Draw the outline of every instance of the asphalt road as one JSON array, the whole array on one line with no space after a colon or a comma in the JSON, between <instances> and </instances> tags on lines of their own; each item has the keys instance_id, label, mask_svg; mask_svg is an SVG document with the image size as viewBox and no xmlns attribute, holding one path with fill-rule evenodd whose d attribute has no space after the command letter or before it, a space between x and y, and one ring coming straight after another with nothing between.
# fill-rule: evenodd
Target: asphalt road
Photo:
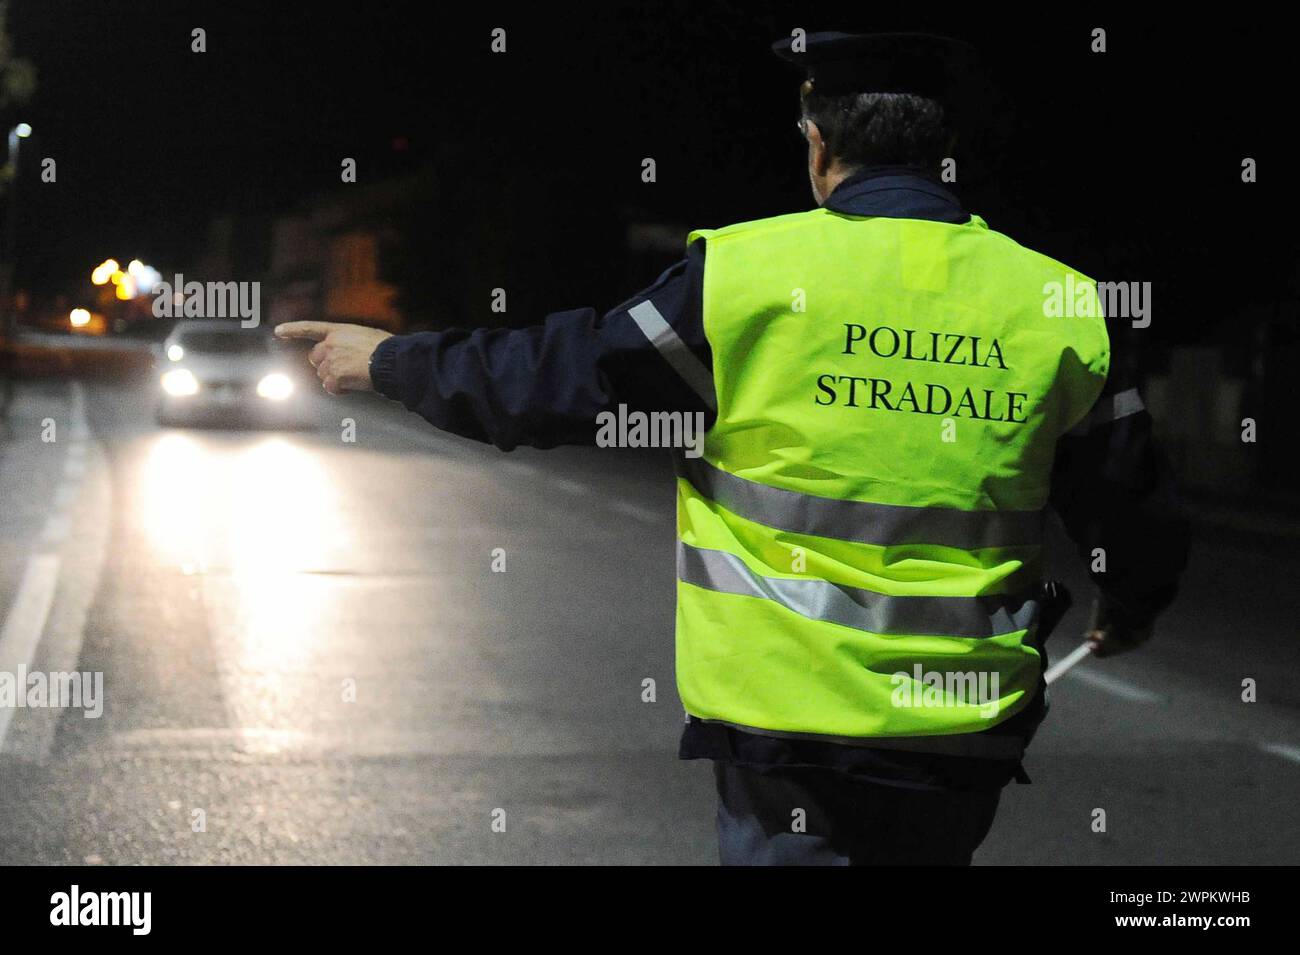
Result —
<instances>
[{"instance_id":1,"label":"asphalt road","mask_svg":"<svg viewBox=\"0 0 1300 955\"><path fill-rule=\"evenodd\" d=\"M80 708L0 710L0 863L714 863L709 768L674 758L681 716L672 670L673 572L672 477L660 454L590 449L502 452L438 434L398 406L365 397L314 400L312 429L301 431L162 429L153 424L151 384L47 382L23 387L0 452L4 536L0 548L0 668L103 674L102 716L87 719ZM1052 688L1052 712L1025 762L1034 784L1007 787L998 821L976 862L1041 864L1300 863L1300 640L1300 549L1291 527L1266 534L1218 525L1201 527L1185 592L1148 649L1117 661L1088 661ZM1077 607L1053 640L1057 654L1072 647L1085 619ZM1082 594L1081 568L1057 545L1052 562ZM1244 679L1256 680L1258 702L1241 700ZM40 440L53 420L57 440Z\"/></svg>"}]
</instances>

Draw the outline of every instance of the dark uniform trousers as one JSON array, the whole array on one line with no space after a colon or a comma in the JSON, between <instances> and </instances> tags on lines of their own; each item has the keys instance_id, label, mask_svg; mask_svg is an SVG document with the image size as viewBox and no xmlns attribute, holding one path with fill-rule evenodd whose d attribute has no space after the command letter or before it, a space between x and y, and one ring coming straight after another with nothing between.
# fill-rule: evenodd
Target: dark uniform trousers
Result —
<instances>
[{"instance_id":1,"label":"dark uniform trousers","mask_svg":"<svg viewBox=\"0 0 1300 955\"><path fill-rule=\"evenodd\" d=\"M717 759L714 766L718 795L717 827L722 865L970 865L973 853L990 831L1001 794L1000 790L978 791L904 788L877 783L830 769L806 766L753 768Z\"/></svg>"}]
</instances>

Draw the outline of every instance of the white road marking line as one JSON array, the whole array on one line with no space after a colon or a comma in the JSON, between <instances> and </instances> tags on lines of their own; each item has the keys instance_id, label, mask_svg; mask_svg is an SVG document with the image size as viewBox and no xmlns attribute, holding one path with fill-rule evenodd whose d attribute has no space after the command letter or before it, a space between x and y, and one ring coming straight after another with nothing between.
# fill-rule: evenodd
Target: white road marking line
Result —
<instances>
[{"instance_id":1,"label":"white road marking line","mask_svg":"<svg viewBox=\"0 0 1300 955\"><path fill-rule=\"evenodd\" d=\"M32 663L51 609L59 575L60 559L54 554L37 554L29 559L24 574L0 635L0 672L13 674ZM0 707L0 750L3 745L16 707ZM23 693L25 688L16 688Z\"/></svg>"},{"instance_id":2,"label":"white road marking line","mask_svg":"<svg viewBox=\"0 0 1300 955\"><path fill-rule=\"evenodd\" d=\"M554 477L548 481L555 488L571 493L585 495L589 493L589 488L582 483L565 478Z\"/></svg>"},{"instance_id":3,"label":"white road marking line","mask_svg":"<svg viewBox=\"0 0 1300 955\"><path fill-rule=\"evenodd\" d=\"M660 522L662 515L658 511L629 502L621 500L615 500L609 504L610 509L618 513L623 514L639 521L650 524L656 524Z\"/></svg>"},{"instance_id":4,"label":"white road marking line","mask_svg":"<svg viewBox=\"0 0 1300 955\"><path fill-rule=\"evenodd\" d=\"M13 673L32 664L50 619L59 582L62 561L57 554L41 551L29 557L23 576L0 634L0 672ZM89 428L85 415L85 393L81 383L73 381L71 385L68 430L73 439L66 452L64 475L55 494L54 503L39 536L41 545L65 540L70 530L73 504L77 497L78 486L72 480L76 469L84 470L87 464ZM17 707L0 707L0 749L2 751ZM79 630L75 635L78 651L84 635ZM98 569L93 576L98 580Z\"/></svg>"},{"instance_id":5,"label":"white road marking line","mask_svg":"<svg viewBox=\"0 0 1300 955\"><path fill-rule=\"evenodd\" d=\"M1146 703L1156 703L1163 702L1163 697L1112 676L1102 674L1092 670L1082 670L1077 668L1070 672L1070 678L1087 683L1098 689L1131 702Z\"/></svg>"},{"instance_id":6,"label":"white road marking line","mask_svg":"<svg viewBox=\"0 0 1300 955\"><path fill-rule=\"evenodd\" d=\"M1276 743L1260 744L1260 748L1264 751L1296 763L1300 763L1300 746Z\"/></svg>"}]
</instances>

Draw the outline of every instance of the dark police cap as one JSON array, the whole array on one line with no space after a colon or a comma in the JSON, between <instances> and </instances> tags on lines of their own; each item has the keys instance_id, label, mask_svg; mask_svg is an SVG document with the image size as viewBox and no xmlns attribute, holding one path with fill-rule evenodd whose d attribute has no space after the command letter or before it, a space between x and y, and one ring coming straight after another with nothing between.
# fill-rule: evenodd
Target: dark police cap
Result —
<instances>
[{"instance_id":1,"label":"dark police cap","mask_svg":"<svg viewBox=\"0 0 1300 955\"><path fill-rule=\"evenodd\" d=\"M957 39L918 33L850 34L834 31L787 37L774 43L771 48L781 58L804 68L816 94L841 95L864 93L910 93L936 99L950 106L957 105L978 70L977 52L971 45Z\"/></svg>"}]
</instances>

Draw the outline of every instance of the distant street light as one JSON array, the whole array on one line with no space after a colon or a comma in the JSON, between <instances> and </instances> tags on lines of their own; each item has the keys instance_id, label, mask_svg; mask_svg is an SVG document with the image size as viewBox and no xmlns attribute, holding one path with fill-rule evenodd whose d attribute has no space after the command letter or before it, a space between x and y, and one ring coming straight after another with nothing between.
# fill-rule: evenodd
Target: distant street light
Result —
<instances>
[{"instance_id":1,"label":"distant street light","mask_svg":"<svg viewBox=\"0 0 1300 955\"><path fill-rule=\"evenodd\" d=\"M0 309L4 313L0 330L2 337L8 338L16 327L17 316L11 300L15 268L15 263L17 212L20 179L19 170L19 141L32 135L32 127L26 123L19 123L8 131L8 171L12 180L6 205L4 235L4 261L0 273Z\"/></svg>"},{"instance_id":2,"label":"distant street light","mask_svg":"<svg viewBox=\"0 0 1300 955\"><path fill-rule=\"evenodd\" d=\"M86 308L75 308L70 313L70 322L73 327L83 327L89 324L91 320L91 314Z\"/></svg>"},{"instance_id":3,"label":"distant street light","mask_svg":"<svg viewBox=\"0 0 1300 955\"><path fill-rule=\"evenodd\" d=\"M98 286L106 284L110 279L113 274L120 271L119 263L115 259L109 258L99 265L91 273L92 283Z\"/></svg>"},{"instance_id":4,"label":"distant street light","mask_svg":"<svg viewBox=\"0 0 1300 955\"><path fill-rule=\"evenodd\" d=\"M128 265L126 271L134 281L135 294L150 293L161 280L161 275L156 269L143 263L138 259L133 259Z\"/></svg>"},{"instance_id":5,"label":"distant street light","mask_svg":"<svg viewBox=\"0 0 1300 955\"><path fill-rule=\"evenodd\" d=\"M124 271L116 259L108 258L93 269L91 275L91 282L99 287L111 282L115 287L115 295L120 300L127 301L139 295L151 292L161 280L161 275L157 270L138 259L132 259Z\"/></svg>"}]
</instances>

